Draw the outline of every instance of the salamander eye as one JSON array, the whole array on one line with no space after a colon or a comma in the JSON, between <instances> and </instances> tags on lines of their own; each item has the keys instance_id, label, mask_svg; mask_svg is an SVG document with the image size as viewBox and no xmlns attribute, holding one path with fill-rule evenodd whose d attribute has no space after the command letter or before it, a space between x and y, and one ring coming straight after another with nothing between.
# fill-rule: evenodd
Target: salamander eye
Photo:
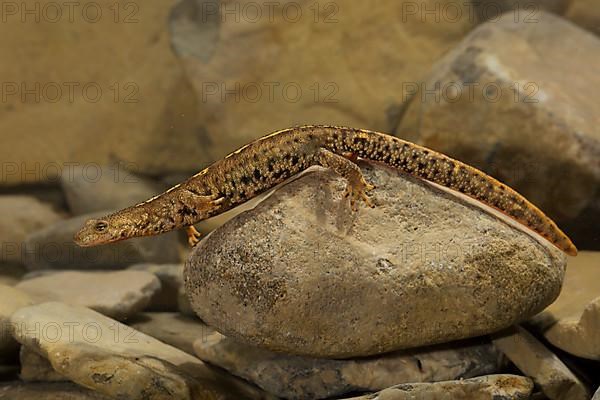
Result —
<instances>
[{"instance_id":1,"label":"salamander eye","mask_svg":"<svg viewBox=\"0 0 600 400\"><path fill-rule=\"evenodd\" d=\"M108 223L104 221L100 221L95 224L94 228L96 232L104 232L108 227Z\"/></svg>"}]
</instances>

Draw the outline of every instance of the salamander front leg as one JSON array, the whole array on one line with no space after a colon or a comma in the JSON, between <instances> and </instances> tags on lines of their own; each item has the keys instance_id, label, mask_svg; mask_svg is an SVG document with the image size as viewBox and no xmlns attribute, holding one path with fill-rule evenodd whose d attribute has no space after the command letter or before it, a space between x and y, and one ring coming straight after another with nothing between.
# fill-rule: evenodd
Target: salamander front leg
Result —
<instances>
[{"instance_id":1,"label":"salamander front leg","mask_svg":"<svg viewBox=\"0 0 600 400\"><path fill-rule=\"evenodd\" d=\"M193 247L199 242L201 237L201 233L197 231L195 227L192 225L186 227L186 231L188 238L188 243L189 243L191 247Z\"/></svg>"},{"instance_id":2,"label":"salamander front leg","mask_svg":"<svg viewBox=\"0 0 600 400\"><path fill-rule=\"evenodd\" d=\"M347 180L347 185L344 193L344 197L350 197L351 206L354 211L358 210L357 200L362 200L372 209L374 205L367 193L375 188L375 187L366 181L358 165L347 158L343 157L325 149L320 149L317 158L317 163L322 166L331 169Z\"/></svg>"}]
</instances>

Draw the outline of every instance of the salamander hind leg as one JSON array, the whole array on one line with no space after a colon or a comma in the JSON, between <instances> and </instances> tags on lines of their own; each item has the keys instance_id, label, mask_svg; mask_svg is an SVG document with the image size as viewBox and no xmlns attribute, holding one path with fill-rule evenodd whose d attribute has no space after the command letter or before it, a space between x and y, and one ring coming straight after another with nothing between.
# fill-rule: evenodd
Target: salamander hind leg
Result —
<instances>
[{"instance_id":1,"label":"salamander hind leg","mask_svg":"<svg viewBox=\"0 0 600 400\"><path fill-rule=\"evenodd\" d=\"M344 193L344 197L350 197L351 209L357 212L358 208L357 202L360 200L364 201L369 207L373 208L374 206L367 192L372 191L375 187L366 181L358 165L347 158L343 157L325 149L318 150L317 163L322 166L331 169L347 180L347 185Z\"/></svg>"}]
</instances>

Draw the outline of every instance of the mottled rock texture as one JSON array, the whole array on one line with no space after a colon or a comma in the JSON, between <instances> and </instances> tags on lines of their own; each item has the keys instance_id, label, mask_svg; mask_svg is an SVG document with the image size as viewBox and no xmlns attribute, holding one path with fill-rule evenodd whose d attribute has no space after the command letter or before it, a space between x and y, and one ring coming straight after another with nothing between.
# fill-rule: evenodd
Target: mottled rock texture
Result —
<instances>
[{"instance_id":1,"label":"mottled rock texture","mask_svg":"<svg viewBox=\"0 0 600 400\"><path fill-rule=\"evenodd\" d=\"M514 13L507 13L495 21L482 24L463 39L459 45L436 62L423 85L414 85L406 90L414 94L396 131L397 136L422 144L476 166L513 187L562 225L580 247L598 247L593 234L600 221L600 135L598 116L600 112L600 92L588 89L600 83L595 66L600 64L600 38L551 13L538 11L535 23L514 20Z\"/></svg>"},{"instance_id":2,"label":"mottled rock texture","mask_svg":"<svg viewBox=\"0 0 600 400\"><path fill-rule=\"evenodd\" d=\"M377 187L373 192L374 210L361 205L358 212L353 213L342 195L345 181L329 171L312 172L280 188L255 208L236 217L204 239L191 253L184 272L186 288L193 308L206 323L233 339L273 350L317 357L334 358L368 355L480 335L496 331L536 314L558 296L563 277L566 257L551 244L516 228L477 205L389 169L362 164L365 177Z\"/></svg>"},{"instance_id":3,"label":"mottled rock texture","mask_svg":"<svg viewBox=\"0 0 600 400\"><path fill-rule=\"evenodd\" d=\"M355 397L347 400L435 400L442 399L465 400L528 400L534 386L531 380L525 377L512 375L489 375L465 380L410 384L398 385L384 390L378 393Z\"/></svg>"},{"instance_id":4,"label":"mottled rock texture","mask_svg":"<svg viewBox=\"0 0 600 400\"><path fill-rule=\"evenodd\" d=\"M431 382L466 378L498 372L501 366L501 356L490 344L481 342L457 343L441 346L417 349L410 351L390 353L378 356L345 360L321 359L295 356L273 352L239 343L218 333L214 332L196 340L193 345L197 355L202 360L221 367L236 375L248 380L267 391L285 399L314 399L338 396L351 392L376 391L401 383Z\"/></svg>"}]
</instances>

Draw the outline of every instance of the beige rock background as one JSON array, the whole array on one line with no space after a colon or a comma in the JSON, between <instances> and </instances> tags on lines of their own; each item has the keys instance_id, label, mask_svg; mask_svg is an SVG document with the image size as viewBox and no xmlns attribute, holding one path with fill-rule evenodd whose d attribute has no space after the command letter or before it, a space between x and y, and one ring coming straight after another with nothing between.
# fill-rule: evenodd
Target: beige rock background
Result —
<instances>
[{"instance_id":1,"label":"beige rock background","mask_svg":"<svg viewBox=\"0 0 600 400\"><path fill-rule=\"evenodd\" d=\"M51 22L55 17L52 1L43 1L17 3L17 15L6 15L6 22L0 23L0 45L5 61L0 66L5 98L0 109L0 124L4 145L0 147L0 159L4 162L0 185L13 185L22 182L57 181L54 175L57 169L68 170L68 163L122 163L124 167L151 174L162 173L169 170L196 169L203 154L195 123L195 97L176 58L171 51L166 26L167 16L174 1L136 2L104 0L78 2L73 12L73 23L69 22L68 8L62 7L62 17L56 22ZM32 9L39 6L40 23L34 22L35 14L23 19L20 12L25 5ZM21 83L31 90L39 83L40 101L33 95L22 95ZM97 102L93 102L96 97L94 86L102 89ZM19 94L9 95L14 83ZM72 102L67 84L74 87ZM57 96L56 85L62 89L62 95ZM95 18L95 10L100 10L102 16Z\"/></svg>"}]
</instances>

